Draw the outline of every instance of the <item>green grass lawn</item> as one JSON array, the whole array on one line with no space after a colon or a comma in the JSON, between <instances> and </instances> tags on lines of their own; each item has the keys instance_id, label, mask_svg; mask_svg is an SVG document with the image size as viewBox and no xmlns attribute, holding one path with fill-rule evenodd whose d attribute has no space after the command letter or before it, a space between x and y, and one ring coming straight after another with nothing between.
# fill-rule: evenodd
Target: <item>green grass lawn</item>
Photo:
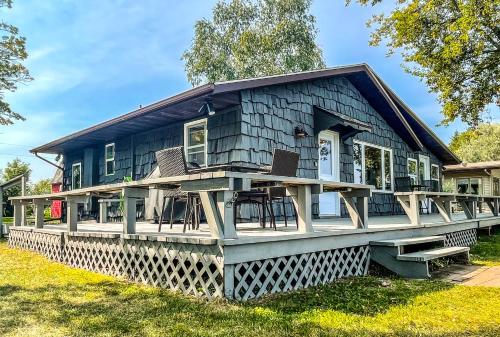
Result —
<instances>
[{"instance_id":1,"label":"green grass lawn","mask_svg":"<svg viewBox=\"0 0 500 337\"><path fill-rule=\"evenodd\" d=\"M485 235L480 235L478 242L475 246L473 246L470 252L473 263L483 265L500 265L500 234L498 228L496 235L489 236Z\"/></svg>"},{"instance_id":2,"label":"green grass lawn","mask_svg":"<svg viewBox=\"0 0 500 337\"><path fill-rule=\"evenodd\" d=\"M8 248L5 241L0 241L0 336L7 336L200 336L467 336L500 336L500 288L455 286L442 281L409 281L393 278L384 279L372 277L346 279L332 284L240 304L220 300L211 302L152 287L137 285L116 279L50 262L37 254ZM477 254L487 251L495 255L495 249L476 250ZM488 253L482 261L499 258Z\"/></svg>"}]
</instances>

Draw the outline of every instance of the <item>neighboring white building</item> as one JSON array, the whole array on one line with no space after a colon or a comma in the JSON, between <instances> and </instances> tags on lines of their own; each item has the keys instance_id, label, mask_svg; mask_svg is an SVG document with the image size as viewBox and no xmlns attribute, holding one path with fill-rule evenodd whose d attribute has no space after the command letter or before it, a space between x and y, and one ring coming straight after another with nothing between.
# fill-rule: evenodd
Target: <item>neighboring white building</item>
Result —
<instances>
[{"instance_id":1,"label":"neighboring white building","mask_svg":"<svg viewBox=\"0 0 500 337\"><path fill-rule=\"evenodd\" d=\"M500 161L491 161L487 162L465 163L454 165L447 165L443 167L444 187L446 189L452 189L452 192L491 195L500 195Z\"/></svg>"}]
</instances>

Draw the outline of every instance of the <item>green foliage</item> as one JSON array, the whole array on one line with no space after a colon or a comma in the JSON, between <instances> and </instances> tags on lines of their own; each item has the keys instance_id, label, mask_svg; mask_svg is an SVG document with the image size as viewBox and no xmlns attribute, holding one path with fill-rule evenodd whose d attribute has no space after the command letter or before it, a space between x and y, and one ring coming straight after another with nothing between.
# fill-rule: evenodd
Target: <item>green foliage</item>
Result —
<instances>
[{"instance_id":1,"label":"green foliage","mask_svg":"<svg viewBox=\"0 0 500 337\"><path fill-rule=\"evenodd\" d=\"M450 147L461 160L465 162L470 162L493 161L500 160L500 124L482 124L477 128L472 130L468 130L461 133L455 133L450 143Z\"/></svg>"},{"instance_id":2,"label":"green foliage","mask_svg":"<svg viewBox=\"0 0 500 337\"><path fill-rule=\"evenodd\" d=\"M443 192L454 193L455 191L455 186L454 181L451 180L451 179L448 179L444 180L442 188Z\"/></svg>"},{"instance_id":3,"label":"green foliage","mask_svg":"<svg viewBox=\"0 0 500 337\"><path fill-rule=\"evenodd\" d=\"M213 82L287 73L315 69L324 67L324 63L321 50L314 40L317 33L314 16L310 14L311 0L233 0L229 1L219 1L214 7L211 20L201 19L195 23L195 35L189 50L185 51L182 57L185 62L185 67L188 79L194 86L204 82Z\"/></svg>"},{"instance_id":4,"label":"green foliage","mask_svg":"<svg viewBox=\"0 0 500 337\"><path fill-rule=\"evenodd\" d=\"M474 262L476 264L492 266L495 265L500 265L500 233L498 233L498 228L492 228L497 230L497 234L489 236L487 235L480 235L477 244L472 247L470 252L471 254L471 258Z\"/></svg>"},{"instance_id":5,"label":"green foliage","mask_svg":"<svg viewBox=\"0 0 500 337\"><path fill-rule=\"evenodd\" d=\"M42 179L36 183L31 186L30 187L30 194L33 195L50 194L52 190L52 186L51 181L50 179Z\"/></svg>"},{"instance_id":6,"label":"green foliage","mask_svg":"<svg viewBox=\"0 0 500 337\"><path fill-rule=\"evenodd\" d=\"M367 24L378 26L373 33L370 44L376 46L386 42L389 56L399 50L406 64L404 67L406 71L425 80L431 91L437 93L442 106L443 119L442 124L447 125L458 118L472 126L478 125L485 108L490 104L500 105L500 0L398 0L394 9L388 14L375 15ZM383 0L355 0L362 5L376 5Z\"/></svg>"},{"instance_id":7,"label":"green foliage","mask_svg":"<svg viewBox=\"0 0 500 337\"><path fill-rule=\"evenodd\" d=\"M282 294L240 304L223 300L207 301L156 288L136 284L51 262L34 253L8 248L6 242L0 242L0 335L11 336L218 336L292 336L498 336L500 332L500 293L497 288L456 286L446 282L375 278L371 277L353 278L288 294Z\"/></svg>"},{"instance_id":8,"label":"green foliage","mask_svg":"<svg viewBox=\"0 0 500 337\"><path fill-rule=\"evenodd\" d=\"M10 180L23 174L27 174L28 179L31 173L31 169L29 168L29 164L22 161L18 158L17 158L9 162L8 162L6 167L3 170L2 179L4 182Z\"/></svg>"},{"instance_id":9,"label":"green foliage","mask_svg":"<svg viewBox=\"0 0 500 337\"><path fill-rule=\"evenodd\" d=\"M32 80L28 70L21 62L26 59L28 55L25 46L25 38L19 36L18 28L1 21L0 22L0 110L0 125L5 125L12 124L14 120L24 120L24 117L13 111L8 103L4 99L6 90L12 92L16 90L18 84L28 82ZM0 0L0 10L4 7L11 8L12 4L12 0ZM2 10L3 14L6 12Z\"/></svg>"},{"instance_id":10,"label":"green foliage","mask_svg":"<svg viewBox=\"0 0 500 337\"><path fill-rule=\"evenodd\" d=\"M18 158L8 162L5 168L4 167L1 181L5 182L21 175L25 173L28 180L31 173L31 169L29 168L29 164L22 161ZM14 186L9 189L4 191L4 202L7 202L8 197L21 195L21 186Z\"/></svg>"}]
</instances>

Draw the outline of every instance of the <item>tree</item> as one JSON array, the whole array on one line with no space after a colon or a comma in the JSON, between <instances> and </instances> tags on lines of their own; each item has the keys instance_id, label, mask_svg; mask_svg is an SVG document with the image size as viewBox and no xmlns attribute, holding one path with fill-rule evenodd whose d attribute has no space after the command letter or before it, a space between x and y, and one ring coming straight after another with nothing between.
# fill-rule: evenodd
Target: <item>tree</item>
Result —
<instances>
[{"instance_id":1,"label":"tree","mask_svg":"<svg viewBox=\"0 0 500 337\"><path fill-rule=\"evenodd\" d=\"M8 162L6 167L3 170L2 179L4 182L12 179L20 175L25 174L26 174L28 179L31 173L31 170L28 163L21 161L18 157L10 162Z\"/></svg>"},{"instance_id":2,"label":"tree","mask_svg":"<svg viewBox=\"0 0 500 337\"><path fill-rule=\"evenodd\" d=\"M461 133L455 133L450 143L450 147L462 161L467 162L494 161L500 160L500 124L481 124L475 129L468 130Z\"/></svg>"},{"instance_id":3,"label":"tree","mask_svg":"<svg viewBox=\"0 0 500 337\"><path fill-rule=\"evenodd\" d=\"M1 21L0 24L0 34L2 34L0 41L0 125L7 125L12 124L14 120L24 120L24 117L12 110L10 106L5 100L5 91L14 92L17 88L18 84L26 83L32 80L28 70L21 62L26 59L28 55L25 46L26 39L18 35L19 33L18 28ZM11 8L12 4L12 0L0 0L0 9L6 7Z\"/></svg>"},{"instance_id":4,"label":"tree","mask_svg":"<svg viewBox=\"0 0 500 337\"><path fill-rule=\"evenodd\" d=\"M27 181L31 173L31 169L29 168L29 164L21 161L21 160L17 158L12 161L7 163L7 165L3 172L1 181L5 182L21 175L26 174ZM2 199L4 203L7 203L9 197L21 195L21 186L15 186L3 191L3 195L1 199ZM10 215L12 212L10 205L6 205L9 207L5 207L5 212Z\"/></svg>"},{"instance_id":5,"label":"tree","mask_svg":"<svg viewBox=\"0 0 500 337\"><path fill-rule=\"evenodd\" d=\"M31 195L35 195L50 194L52 190L52 186L51 181L50 179L44 179L40 180L31 186L30 187L30 191L29 191Z\"/></svg>"},{"instance_id":6,"label":"tree","mask_svg":"<svg viewBox=\"0 0 500 337\"><path fill-rule=\"evenodd\" d=\"M321 50L314 40L317 33L314 16L310 14L311 0L232 0L228 2L220 0L214 7L211 20L201 19L195 23L195 35L190 49L184 52L182 58L185 62L185 67L188 79L194 86L204 82L212 82L279 74L323 68L324 64Z\"/></svg>"},{"instance_id":7,"label":"tree","mask_svg":"<svg viewBox=\"0 0 500 337\"><path fill-rule=\"evenodd\" d=\"M442 106L443 119L441 123L446 126L458 118L475 128L480 123L482 114L489 104L500 105L500 0L398 0L395 8L387 15L382 14L374 16L367 24L378 26L372 34L370 44L376 46L385 41L388 48L388 56L399 50L405 62L404 69L408 72L423 79L432 92L437 93ZM381 0L355 0L360 4L373 6L383 1Z\"/></svg>"}]
</instances>

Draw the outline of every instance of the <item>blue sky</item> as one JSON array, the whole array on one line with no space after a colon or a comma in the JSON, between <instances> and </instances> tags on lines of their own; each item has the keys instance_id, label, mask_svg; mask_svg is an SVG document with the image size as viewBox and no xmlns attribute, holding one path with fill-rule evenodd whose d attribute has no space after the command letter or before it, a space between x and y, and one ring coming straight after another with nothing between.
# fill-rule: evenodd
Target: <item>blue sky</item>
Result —
<instances>
[{"instance_id":1,"label":"blue sky","mask_svg":"<svg viewBox=\"0 0 500 337\"><path fill-rule=\"evenodd\" d=\"M170 1L94 0L80 1L58 0L45 1L29 0L16 0L12 10L2 10L1 18L19 27L21 34L27 38L27 45L30 56L26 63L35 80L7 97L13 108L28 119L11 126L0 126L0 169L17 156L31 164L34 180L52 176L54 168L29 154L29 149L96 123L106 120L189 88L184 72L184 65L180 58L183 51L189 47L193 34L193 24L198 18L209 17L215 1L201 0ZM379 9L363 8L356 5L345 7L342 1L314 0L312 12L317 17L318 39L328 66L367 62L388 83L405 102L447 142L454 131L465 128L459 122L446 128L434 126L440 121L440 107L421 81L403 72L400 57L387 58L385 47L368 47L370 30L365 25L366 20ZM498 109L492 118L499 119Z\"/></svg>"}]
</instances>

